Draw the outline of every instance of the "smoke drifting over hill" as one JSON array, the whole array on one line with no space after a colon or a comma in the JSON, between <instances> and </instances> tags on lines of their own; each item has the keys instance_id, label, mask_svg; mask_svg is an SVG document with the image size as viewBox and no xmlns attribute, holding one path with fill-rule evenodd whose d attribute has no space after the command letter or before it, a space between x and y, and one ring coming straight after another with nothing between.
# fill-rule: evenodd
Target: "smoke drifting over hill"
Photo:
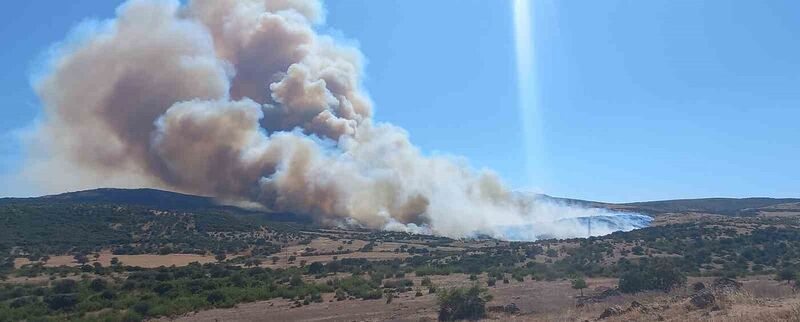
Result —
<instances>
[{"instance_id":1,"label":"smoke drifting over hill","mask_svg":"<svg viewBox=\"0 0 800 322\"><path fill-rule=\"evenodd\" d=\"M492 171L475 171L448 158L424 156L410 141L404 129L372 120L372 102L361 86L362 58L360 51L314 31L325 20L321 3L309 0L194 0L183 6L178 0L131 0L121 6L113 20L85 23L54 50L51 68L36 81L36 90L43 103L46 116L27 145L33 149L26 176L57 189L74 189L95 186L152 186L211 196L230 201L255 203L271 210L313 214L320 222L355 223L374 228L418 230L456 237L479 233L504 238L508 226L532 227L527 240L543 234L559 237L586 235L580 224L552 229L538 223L599 214L600 210L582 209L543 202L511 192Z\"/></svg>"}]
</instances>

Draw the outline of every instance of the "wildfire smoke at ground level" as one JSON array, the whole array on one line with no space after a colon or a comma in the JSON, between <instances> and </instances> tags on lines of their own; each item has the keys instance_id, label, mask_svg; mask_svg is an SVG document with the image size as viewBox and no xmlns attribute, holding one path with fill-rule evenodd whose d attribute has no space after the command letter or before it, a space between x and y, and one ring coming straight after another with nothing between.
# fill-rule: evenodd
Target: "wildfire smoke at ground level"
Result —
<instances>
[{"instance_id":1,"label":"wildfire smoke at ground level","mask_svg":"<svg viewBox=\"0 0 800 322\"><path fill-rule=\"evenodd\" d=\"M54 51L49 71L36 81L35 89L43 104L45 117L27 143L31 154L23 178L51 189L63 190L102 186L149 186L211 196L228 201L255 204L269 210L311 214L322 223L353 223L374 228L421 231L458 238L480 234L506 239L534 239L542 237L572 237L586 235L584 218L596 216L626 218L606 211L564 205L513 192L490 170L477 171L449 158L427 156L409 141L407 133L397 126L372 120L372 102L361 86L363 57L357 48L337 43L333 38L316 32L324 19L322 3L310 0L191 0L186 5L176 0L129 0L118 9L114 20L86 22ZM415 101L412 84L407 104Z\"/></svg>"}]
</instances>

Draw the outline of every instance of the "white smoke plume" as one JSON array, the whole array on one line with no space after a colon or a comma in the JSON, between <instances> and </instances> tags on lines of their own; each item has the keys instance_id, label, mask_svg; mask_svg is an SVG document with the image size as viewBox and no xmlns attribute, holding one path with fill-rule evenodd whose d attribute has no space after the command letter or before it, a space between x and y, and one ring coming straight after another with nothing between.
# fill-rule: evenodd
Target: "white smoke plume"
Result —
<instances>
[{"instance_id":1,"label":"white smoke plume","mask_svg":"<svg viewBox=\"0 0 800 322\"><path fill-rule=\"evenodd\" d=\"M131 0L119 7L115 19L87 24L55 50L51 67L35 84L46 115L28 145L35 148L26 171L30 178L58 190L103 186L149 186L260 204L267 209L312 215L323 223L354 222L369 227L432 233L455 237L485 234L506 239L508 227L533 227L520 238L534 239L541 235L564 237L584 235L583 227L569 228L551 223L597 211L545 204L513 193L490 171L475 171L448 158L424 156L410 141L404 129L372 120L372 102L361 86L363 57L357 48L341 44L314 29L325 20L322 3L312 0L193 0L184 5L177 0Z\"/></svg>"}]
</instances>

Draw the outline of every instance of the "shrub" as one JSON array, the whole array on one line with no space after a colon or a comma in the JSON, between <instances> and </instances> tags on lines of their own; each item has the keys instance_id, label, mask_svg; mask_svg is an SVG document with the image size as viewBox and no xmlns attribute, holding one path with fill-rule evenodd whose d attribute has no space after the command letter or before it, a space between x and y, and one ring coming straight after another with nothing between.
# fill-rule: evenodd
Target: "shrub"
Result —
<instances>
[{"instance_id":1,"label":"shrub","mask_svg":"<svg viewBox=\"0 0 800 322\"><path fill-rule=\"evenodd\" d=\"M162 282L162 283L157 284L153 289L154 292L161 296L163 296L172 290L173 286L171 284Z\"/></svg>"},{"instance_id":2,"label":"shrub","mask_svg":"<svg viewBox=\"0 0 800 322\"><path fill-rule=\"evenodd\" d=\"M97 278L93 280L92 281L89 286L90 289L96 292L100 292L106 289L107 287L107 283L104 279Z\"/></svg>"},{"instance_id":3,"label":"shrub","mask_svg":"<svg viewBox=\"0 0 800 322\"><path fill-rule=\"evenodd\" d=\"M70 310L77 304L78 300L76 294L56 294L52 295L49 295L44 298L44 301L48 306L51 310Z\"/></svg>"},{"instance_id":4,"label":"shrub","mask_svg":"<svg viewBox=\"0 0 800 322\"><path fill-rule=\"evenodd\" d=\"M428 277L424 277L421 282L421 285L424 286L428 286L432 285L432 282L430 278Z\"/></svg>"},{"instance_id":5,"label":"shrub","mask_svg":"<svg viewBox=\"0 0 800 322\"><path fill-rule=\"evenodd\" d=\"M294 287L300 286L304 283L300 275L293 275L290 280L290 285Z\"/></svg>"},{"instance_id":6,"label":"shrub","mask_svg":"<svg viewBox=\"0 0 800 322\"><path fill-rule=\"evenodd\" d=\"M102 298L106 300L112 300L116 298L116 293L110 290L106 290L101 293L101 298Z\"/></svg>"},{"instance_id":7,"label":"shrub","mask_svg":"<svg viewBox=\"0 0 800 322\"><path fill-rule=\"evenodd\" d=\"M441 291L438 298L439 306L439 321L451 321L465 319L478 319L486 317L486 303L492 299L486 292L486 290L475 285L469 288L455 288Z\"/></svg>"},{"instance_id":8,"label":"shrub","mask_svg":"<svg viewBox=\"0 0 800 322\"><path fill-rule=\"evenodd\" d=\"M362 298L366 300L371 300L378 299L382 298L383 294L380 290L373 290L366 293L366 295Z\"/></svg>"},{"instance_id":9,"label":"shrub","mask_svg":"<svg viewBox=\"0 0 800 322\"><path fill-rule=\"evenodd\" d=\"M9 307L14 308L19 308L32 304L36 302L36 298L34 297L21 297L12 301L9 305Z\"/></svg>"},{"instance_id":10,"label":"shrub","mask_svg":"<svg viewBox=\"0 0 800 322\"><path fill-rule=\"evenodd\" d=\"M400 280L388 280L384 282L384 288L403 288L410 287L414 285L412 280L407 279L402 279Z\"/></svg>"},{"instance_id":11,"label":"shrub","mask_svg":"<svg viewBox=\"0 0 800 322\"><path fill-rule=\"evenodd\" d=\"M148 311L149 311L151 306L148 302L140 301L133 305L132 308L133 311L141 315L147 315Z\"/></svg>"},{"instance_id":12,"label":"shrub","mask_svg":"<svg viewBox=\"0 0 800 322\"><path fill-rule=\"evenodd\" d=\"M638 266L633 266L629 268L620 275L619 282L619 290L625 293L633 293L648 290L658 290L667 291L676 286L686 283L686 276L671 264L666 262L660 263L644 263Z\"/></svg>"},{"instance_id":13,"label":"shrub","mask_svg":"<svg viewBox=\"0 0 800 322\"><path fill-rule=\"evenodd\" d=\"M59 294L74 293L77 289L77 282L73 280L67 279L63 279L65 280L60 280L53 283L52 289L54 293Z\"/></svg>"},{"instance_id":14,"label":"shrub","mask_svg":"<svg viewBox=\"0 0 800 322\"><path fill-rule=\"evenodd\" d=\"M207 301L210 303L215 304L225 301L226 297L225 296L222 292L218 291L214 291L210 293L209 293L207 297Z\"/></svg>"},{"instance_id":15,"label":"shrub","mask_svg":"<svg viewBox=\"0 0 800 322\"><path fill-rule=\"evenodd\" d=\"M258 267L262 265L262 263L260 260L256 259L249 259L245 261L244 266L249 267Z\"/></svg>"},{"instance_id":16,"label":"shrub","mask_svg":"<svg viewBox=\"0 0 800 322\"><path fill-rule=\"evenodd\" d=\"M335 292L335 299L338 301L342 301L347 299L346 293L342 290L341 289L337 289Z\"/></svg>"},{"instance_id":17,"label":"shrub","mask_svg":"<svg viewBox=\"0 0 800 322\"><path fill-rule=\"evenodd\" d=\"M311 274L315 275L324 273L325 269L324 265L322 263L318 262L312 262L308 267L308 273Z\"/></svg>"},{"instance_id":18,"label":"shrub","mask_svg":"<svg viewBox=\"0 0 800 322\"><path fill-rule=\"evenodd\" d=\"M77 263L81 264L85 264L89 261L88 257L84 254L76 254L78 255L74 255L74 258Z\"/></svg>"}]
</instances>

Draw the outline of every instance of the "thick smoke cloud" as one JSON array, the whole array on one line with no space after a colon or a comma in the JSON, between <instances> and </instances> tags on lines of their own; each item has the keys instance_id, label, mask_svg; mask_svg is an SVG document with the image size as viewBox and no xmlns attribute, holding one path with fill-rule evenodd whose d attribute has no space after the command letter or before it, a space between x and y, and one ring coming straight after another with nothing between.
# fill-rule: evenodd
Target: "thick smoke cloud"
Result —
<instances>
[{"instance_id":1,"label":"thick smoke cloud","mask_svg":"<svg viewBox=\"0 0 800 322\"><path fill-rule=\"evenodd\" d=\"M313 0L194 0L183 6L178 0L130 0L117 10L116 19L85 25L78 34L56 48L50 70L35 84L44 106L45 118L28 145L37 147L26 173L40 182L69 184L55 189L101 186L150 186L214 196L223 200L254 203L271 210L303 213L332 224L353 223L370 227L433 233L457 237L484 234L507 238L508 227L530 227L522 238L532 239L543 234L565 237L585 234L583 230L551 224L557 220L591 214L591 210L546 204L511 192L491 171L475 171L449 158L424 156L410 141L404 129L372 120L372 102L361 87L362 59L360 52L314 30L325 19L322 4Z\"/></svg>"}]
</instances>

